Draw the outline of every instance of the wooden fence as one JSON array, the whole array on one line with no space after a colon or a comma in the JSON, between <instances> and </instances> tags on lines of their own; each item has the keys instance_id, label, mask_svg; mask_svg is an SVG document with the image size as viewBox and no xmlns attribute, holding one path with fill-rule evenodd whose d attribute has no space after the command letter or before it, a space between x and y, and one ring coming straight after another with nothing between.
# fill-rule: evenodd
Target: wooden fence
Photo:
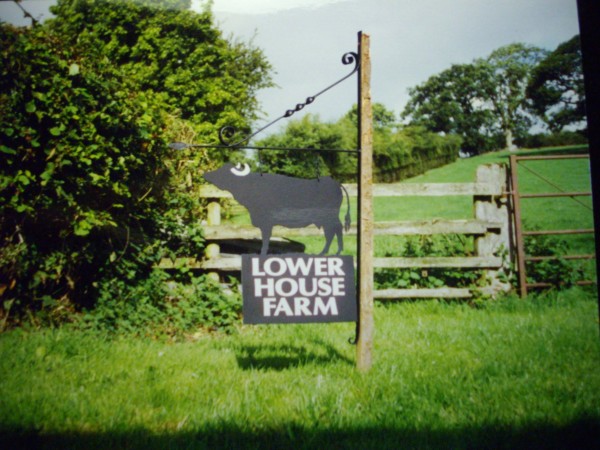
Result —
<instances>
[{"instance_id":1,"label":"wooden fence","mask_svg":"<svg viewBox=\"0 0 600 450\"><path fill-rule=\"evenodd\" d=\"M374 197L433 196L469 196L473 198L474 218L465 220L437 220L382 222L375 223L374 236L389 235L396 236L409 235L463 234L475 236L475 255L458 257L375 257L374 264L375 269L431 268L485 269L489 284L477 289L485 295L493 295L498 292L508 290L509 286L500 280L498 273L509 262L500 253L510 250L510 239L511 235L507 197L507 172L504 165L493 164L480 166L477 171L475 183L430 183L426 184L406 183L374 186ZM261 239L260 230L249 225L222 224L219 199L232 198L230 193L209 185L201 186L201 196L209 199L207 223L203 231L208 242L205 260L189 259L185 261L178 260L177 264L184 264L188 267L216 273L241 271L241 259L239 255L220 253L219 241ZM433 288L375 290L374 299L425 298L469 298L474 294L470 288ZM300 229L288 229L277 226L273 232L273 239L296 236L322 236L322 231L313 226ZM349 196L357 196L356 185L346 184ZM174 267L175 262L163 259L161 268ZM356 227L354 223L347 235L356 235Z\"/></svg>"}]
</instances>

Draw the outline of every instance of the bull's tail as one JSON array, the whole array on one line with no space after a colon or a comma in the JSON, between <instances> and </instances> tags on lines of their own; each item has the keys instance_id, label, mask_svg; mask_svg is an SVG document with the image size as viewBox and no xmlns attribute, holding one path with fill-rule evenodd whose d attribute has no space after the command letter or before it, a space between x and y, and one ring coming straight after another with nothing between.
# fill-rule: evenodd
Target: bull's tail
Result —
<instances>
[{"instance_id":1,"label":"bull's tail","mask_svg":"<svg viewBox=\"0 0 600 450\"><path fill-rule=\"evenodd\" d=\"M341 188L342 188L346 195L347 203L347 211L345 217L344 225L344 229L347 233L349 231L351 224L350 209L349 196L347 191L345 187L341 184L340 183Z\"/></svg>"}]
</instances>

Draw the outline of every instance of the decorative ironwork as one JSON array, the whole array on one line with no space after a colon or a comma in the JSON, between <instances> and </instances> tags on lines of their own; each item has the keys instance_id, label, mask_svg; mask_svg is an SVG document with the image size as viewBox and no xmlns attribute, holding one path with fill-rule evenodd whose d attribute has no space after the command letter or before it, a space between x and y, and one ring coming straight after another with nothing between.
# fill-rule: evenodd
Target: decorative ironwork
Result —
<instances>
[{"instance_id":1,"label":"decorative ironwork","mask_svg":"<svg viewBox=\"0 0 600 450\"><path fill-rule=\"evenodd\" d=\"M268 150L301 151L321 151L351 153L356 155L360 154L360 149L328 149L252 146L246 145L252 138L281 120L292 116L314 102L316 98L343 82L354 74L359 72L359 108L360 106L360 57L358 52L348 52L343 55L341 60L344 65L354 64L352 70L346 75L315 94L306 98L303 103L297 103L293 109L286 110L284 114L268 123L254 132L240 139L236 139L237 131L235 127L227 125L218 130L219 144L191 144L179 142L171 143L169 147L175 150L181 150L189 148L244 149L257 150L258 164L260 177L263 173L261 151ZM360 319L357 318L354 338L348 339L349 344L357 345L360 334ZM320 161L315 157L314 166L316 178L320 182ZM360 138L361 118L359 113L357 126ZM357 290L357 309L361 309L358 297L360 294ZM347 215L345 226L349 227L350 223ZM358 259L360 262L360 248L358 248ZM342 247L343 243L338 243L338 248ZM356 274L361 274L359 269ZM359 43L361 38L359 32ZM359 197L359 206L361 201Z\"/></svg>"},{"instance_id":2,"label":"decorative ironwork","mask_svg":"<svg viewBox=\"0 0 600 450\"><path fill-rule=\"evenodd\" d=\"M284 114L270 122L256 131L238 140L234 139L238 131L232 126L224 126L219 130L218 135L220 144L189 144L180 142L172 143L168 146L175 150L182 150L188 148L234 148L241 147L249 149L272 150L316 150L314 149L296 149L273 147L252 147L243 145L255 136L276 123L282 119L290 117L308 105L312 104L318 97L344 81L358 71L360 64L358 53L353 52L348 52L343 55L341 60L344 65L354 64L353 70L345 76L313 95L306 98L305 103L299 103L292 109L286 110ZM357 150L329 149L330 151L349 152L354 152Z\"/></svg>"}]
</instances>

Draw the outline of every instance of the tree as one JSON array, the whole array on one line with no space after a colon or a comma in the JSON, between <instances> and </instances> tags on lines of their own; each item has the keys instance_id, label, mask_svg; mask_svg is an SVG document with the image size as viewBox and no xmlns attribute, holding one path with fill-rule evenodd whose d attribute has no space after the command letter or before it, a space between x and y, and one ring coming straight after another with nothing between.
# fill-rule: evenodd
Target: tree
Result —
<instances>
[{"instance_id":1,"label":"tree","mask_svg":"<svg viewBox=\"0 0 600 450\"><path fill-rule=\"evenodd\" d=\"M394 113L381 104L375 103L373 107L374 137L373 135L375 178L379 181L392 181L416 175L454 160L458 155L461 140L456 136L440 136L421 127L401 127L394 121ZM354 105L351 110L336 122L322 122L317 116L307 115L300 119L290 121L283 132L268 137L258 142L256 146L291 147L313 149L344 149L349 150L357 148L357 106ZM315 164L319 165L321 173L328 173L340 181L355 181L357 174L357 153L348 152L324 151L278 151L264 150L260 152L261 168L300 177L310 178L315 176Z\"/></svg>"},{"instance_id":2,"label":"tree","mask_svg":"<svg viewBox=\"0 0 600 450\"><path fill-rule=\"evenodd\" d=\"M485 104L483 100L485 96L484 81L489 78L489 74L485 66L473 64L452 65L452 66L439 74L432 76L424 83L409 90L410 99L401 115L402 119L408 119L412 125L422 126L429 130L437 133L456 134L462 137L462 150L469 153L476 153L491 149L493 144L493 135L495 131L495 119L490 109Z\"/></svg>"},{"instance_id":3,"label":"tree","mask_svg":"<svg viewBox=\"0 0 600 450\"><path fill-rule=\"evenodd\" d=\"M271 171L301 178L314 178L318 174L330 174L329 167L336 165L338 155L333 152L323 152L310 150L335 149L343 148L343 137L339 128L331 124L322 122L318 116L309 113L299 119L290 121L283 132L271 135L257 142L256 146L296 148L305 150L282 151L264 150L259 152L259 170Z\"/></svg>"},{"instance_id":4,"label":"tree","mask_svg":"<svg viewBox=\"0 0 600 450\"><path fill-rule=\"evenodd\" d=\"M504 136L504 146L512 149L514 136L526 130L531 123L525 108L525 90L531 72L544 53L540 49L522 44L512 44L496 50L487 58L475 60L472 64L454 65L442 72L429 78L426 82L409 90L410 98L401 116L412 124L425 126L428 130L459 135L463 138L463 150L472 153L491 150L496 144L496 137L499 132Z\"/></svg>"},{"instance_id":5,"label":"tree","mask_svg":"<svg viewBox=\"0 0 600 450\"><path fill-rule=\"evenodd\" d=\"M579 36L577 35L567 41L562 43L543 60L539 64L533 71L526 92L531 110L544 120L551 132L557 133L570 125L582 127L585 123L585 98L581 50Z\"/></svg>"},{"instance_id":6,"label":"tree","mask_svg":"<svg viewBox=\"0 0 600 450\"><path fill-rule=\"evenodd\" d=\"M271 85L270 66L260 49L238 42L231 42L223 38L221 32L213 24L213 17L208 7L199 14L189 10L189 0L143 0L132 1L102 0L59 0L52 10L56 17L48 22L48 26L72 45L81 45L110 59L139 90L149 92L167 108L192 122L203 140L216 140L216 131L226 124L247 132L258 111L257 90Z\"/></svg>"},{"instance_id":7,"label":"tree","mask_svg":"<svg viewBox=\"0 0 600 450\"><path fill-rule=\"evenodd\" d=\"M153 289L152 301L162 302L156 283L143 284L153 276L151 267L163 255L173 256L171 244L186 241L193 252L201 250L198 215L191 215L194 199L181 179L181 156L173 156L165 144L181 131L190 136L215 133L221 124L248 127L256 113L255 90L269 83L269 67L260 50L223 39L208 10L198 14L186 10L189 0L171 0L127 2L103 0L59 0L54 11L56 19L30 29L17 29L0 23L0 153L4 161L0 168L0 306L15 312L40 311L51 315L93 305L98 298L110 301L116 298L125 303L137 301L144 288ZM194 161L195 168L211 168L205 153L183 154ZM190 120L197 122L191 133Z\"/></svg>"},{"instance_id":8,"label":"tree","mask_svg":"<svg viewBox=\"0 0 600 450\"><path fill-rule=\"evenodd\" d=\"M519 43L515 43L500 48L494 51L487 59L475 62L483 67L483 82L485 93L484 101L491 103L491 109L503 134L506 149L514 149L513 141L516 134L525 133L531 125L531 120L526 108L526 89L533 70L547 52L536 47Z\"/></svg>"}]
</instances>

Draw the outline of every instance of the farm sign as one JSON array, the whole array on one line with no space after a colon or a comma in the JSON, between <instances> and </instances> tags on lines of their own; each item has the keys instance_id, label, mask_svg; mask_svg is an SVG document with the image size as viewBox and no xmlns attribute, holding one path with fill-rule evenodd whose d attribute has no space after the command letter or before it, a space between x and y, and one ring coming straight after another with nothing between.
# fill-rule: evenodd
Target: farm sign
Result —
<instances>
[{"instance_id":1,"label":"farm sign","mask_svg":"<svg viewBox=\"0 0 600 450\"><path fill-rule=\"evenodd\" d=\"M343 249L343 233L350 229L350 205L348 192L340 183L329 177L320 177L317 170L315 179L303 179L274 174L252 173L249 166L226 164L216 170L204 174L204 178L221 189L230 192L237 201L248 210L252 224L261 231L262 244L260 255L242 255L242 280L245 323L286 323L356 321L357 368L364 372L372 366L373 332L374 327L373 314L373 118L370 87L371 69L369 36L359 31L357 52L347 52L342 57L343 65L354 65L351 72L294 107L256 131L243 137L233 126L227 125L218 130L219 144L190 144L175 142L168 146L176 151L191 148L249 149L258 151L259 166L261 152L270 150L343 152L357 156L357 230L356 263L358 275L355 280L353 257L340 255ZM255 147L247 145L254 136L283 119L288 118L314 102L316 98L343 82L358 72L357 125L358 132L357 149L322 149L260 146ZM277 225L289 228L301 228L314 225L324 233L324 246L319 255L291 254L269 255L269 245L273 230ZM336 256L327 256L334 240L338 246ZM340 220L342 206L346 207L344 219Z\"/></svg>"},{"instance_id":2,"label":"farm sign","mask_svg":"<svg viewBox=\"0 0 600 450\"><path fill-rule=\"evenodd\" d=\"M238 202L247 208L253 225L260 229L262 238L261 255L242 255L242 278L244 323L296 323L357 321L356 292L353 257L339 255L343 248L343 231L350 228L350 207L348 194L342 185L330 177L321 177L314 179L304 179L275 174L260 174L251 172L249 166L226 164L220 168L204 175L205 179L220 188L229 191ZM324 248L319 256L300 254L268 255L269 241L275 225L296 228L314 225L323 230L325 241ZM337 238L337 256L326 256L334 238ZM343 226L339 216L345 198L346 212Z\"/></svg>"},{"instance_id":3,"label":"farm sign","mask_svg":"<svg viewBox=\"0 0 600 450\"><path fill-rule=\"evenodd\" d=\"M357 321L357 313L353 258L349 256L318 256L299 254L265 256L257 255L242 255L242 279L244 323L250 324L267 323L293 323Z\"/></svg>"}]
</instances>

